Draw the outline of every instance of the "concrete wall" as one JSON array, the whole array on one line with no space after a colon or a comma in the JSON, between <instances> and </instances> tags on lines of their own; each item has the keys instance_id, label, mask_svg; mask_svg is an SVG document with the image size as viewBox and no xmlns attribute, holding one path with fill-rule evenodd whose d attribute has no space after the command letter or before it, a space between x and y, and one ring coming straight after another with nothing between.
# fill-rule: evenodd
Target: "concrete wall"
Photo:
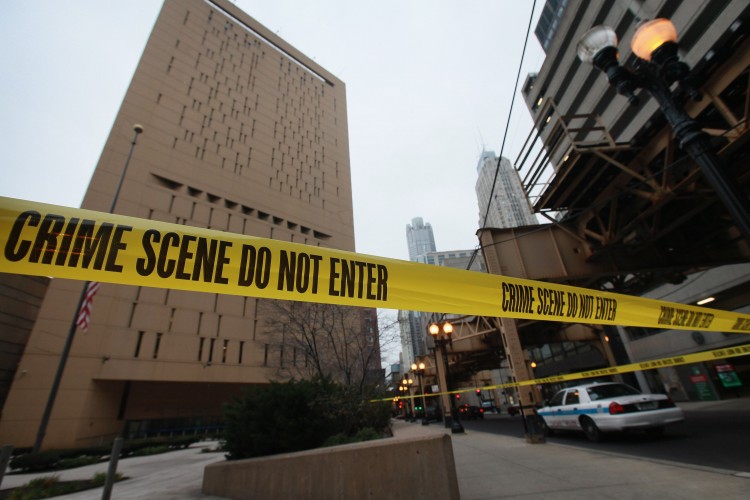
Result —
<instances>
[{"instance_id":1,"label":"concrete wall","mask_svg":"<svg viewBox=\"0 0 750 500\"><path fill-rule=\"evenodd\" d=\"M322 500L360 498L459 499L459 492L451 440L449 434L409 439L391 438L280 455L212 464L205 468L202 493L234 499L263 498L267 499Z\"/></svg>"}]
</instances>

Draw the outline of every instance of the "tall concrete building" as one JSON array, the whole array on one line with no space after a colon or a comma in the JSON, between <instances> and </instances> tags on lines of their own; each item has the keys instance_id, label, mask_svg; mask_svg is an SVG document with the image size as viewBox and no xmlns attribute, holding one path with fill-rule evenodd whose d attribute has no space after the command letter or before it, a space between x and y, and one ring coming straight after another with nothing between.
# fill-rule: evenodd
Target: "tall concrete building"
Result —
<instances>
[{"instance_id":1,"label":"tall concrete building","mask_svg":"<svg viewBox=\"0 0 750 500\"><path fill-rule=\"evenodd\" d=\"M409 255L409 259L416 262L420 262L420 256L424 256L429 252L434 252L436 249L433 232L430 223L425 223L421 217L416 217L412 219L412 223L406 225L406 233Z\"/></svg>"},{"instance_id":2,"label":"tall concrete building","mask_svg":"<svg viewBox=\"0 0 750 500\"><path fill-rule=\"evenodd\" d=\"M484 264L482 256L471 250L460 250L437 252L431 223L425 223L421 217L415 217L406 228L407 242L411 261L427 264L484 272ZM430 315L430 311L399 311L398 315L402 352L401 359L405 365L409 366L417 359L427 355L426 332Z\"/></svg>"},{"instance_id":3,"label":"tall concrete building","mask_svg":"<svg viewBox=\"0 0 750 500\"><path fill-rule=\"evenodd\" d=\"M118 214L351 251L354 241L345 84L226 0L166 0L157 19L82 203L84 208L105 211L110 206L129 150L135 123L143 126L114 210ZM268 330L254 298L103 284L93 304L92 322L86 335L77 332L44 442L45 449L103 443L125 430L125 435L144 435L159 429L205 428L220 420L221 405L245 384L266 383L279 375L278 367L304 360L285 350ZM1 414L0 441L18 446L32 445L83 282L53 279L42 303Z\"/></svg>"},{"instance_id":4,"label":"tall concrete building","mask_svg":"<svg viewBox=\"0 0 750 500\"><path fill-rule=\"evenodd\" d=\"M568 2L568 0L547 0L544 5L534 32L543 50L547 52L552 41L556 33Z\"/></svg>"},{"instance_id":5,"label":"tall concrete building","mask_svg":"<svg viewBox=\"0 0 750 500\"><path fill-rule=\"evenodd\" d=\"M425 354L425 344L424 339L425 333L423 313L418 311L399 311L398 316L401 344L401 360L407 368L414 362L416 358ZM433 231L430 223L425 223L422 217L415 217L406 227L406 235L410 261L423 263L427 263L427 254L436 250Z\"/></svg>"},{"instance_id":6,"label":"tall concrete building","mask_svg":"<svg viewBox=\"0 0 750 500\"><path fill-rule=\"evenodd\" d=\"M520 178L508 159L503 156L498 165L499 159L493 151L483 151L477 166L478 177L475 188L479 207L479 227L505 228L538 224L522 186Z\"/></svg>"}]
</instances>

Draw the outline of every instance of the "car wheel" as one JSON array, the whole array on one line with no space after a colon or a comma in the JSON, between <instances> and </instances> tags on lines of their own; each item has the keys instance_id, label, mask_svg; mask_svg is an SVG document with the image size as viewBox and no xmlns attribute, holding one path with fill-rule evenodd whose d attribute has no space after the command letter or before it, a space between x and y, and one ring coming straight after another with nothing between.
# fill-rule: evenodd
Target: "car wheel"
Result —
<instances>
[{"instance_id":1,"label":"car wheel","mask_svg":"<svg viewBox=\"0 0 750 500\"><path fill-rule=\"evenodd\" d=\"M597 442L601 441L602 437L602 433L601 432L593 420L587 417L583 417L581 420L581 426L586 436L589 440L593 442Z\"/></svg>"},{"instance_id":2,"label":"car wheel","mask_svg":"<svg viewBox=\"0 0 750 500\"><path fill-rule=\"evenodd\" d=\"M649 436L654 437L658 437L663 435L665 431L665 427L663 426L657 426L659 427L655 427L647 429L646 430L646 434Z\"/></svg>"}]
</instances>

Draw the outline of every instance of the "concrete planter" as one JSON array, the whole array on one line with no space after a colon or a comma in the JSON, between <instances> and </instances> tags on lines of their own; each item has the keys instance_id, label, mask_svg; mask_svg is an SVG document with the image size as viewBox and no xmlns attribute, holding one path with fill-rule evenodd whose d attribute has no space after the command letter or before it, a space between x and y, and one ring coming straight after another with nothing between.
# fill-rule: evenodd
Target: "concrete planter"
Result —
<instances>
[{"instance_id":1,"label":"concrete planter","mask_svg":"<svg viewBox=\"0 0 750 500\"><path fill-rule=\"evenodd\" d=\"M279 455L211 464L205 468L202 493L234 499L293 499L320 500L362 498L428 498L432 500L452 500L460 498L451 439L448 434L406 439L390 438Z\"/></svg>"}]
</instances>

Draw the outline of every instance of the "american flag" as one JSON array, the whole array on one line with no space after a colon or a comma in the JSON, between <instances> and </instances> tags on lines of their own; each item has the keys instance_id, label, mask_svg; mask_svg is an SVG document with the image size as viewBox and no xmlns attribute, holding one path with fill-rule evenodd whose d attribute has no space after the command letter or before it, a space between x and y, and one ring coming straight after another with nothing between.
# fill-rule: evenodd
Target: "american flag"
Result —
<instances>
[{"instance_id":1,"label":"american flag","mask_svg":"<svg viewBox=\"0 0 750 500\"><path fill-rule=\"evenodd\" d=\"M81 328L84 333L88 331L89 322L91 314L93 298L100 286L100 282L89 282L86 289L85 295L80 308L76 324Z\"/></svg>"}]
</instances>

